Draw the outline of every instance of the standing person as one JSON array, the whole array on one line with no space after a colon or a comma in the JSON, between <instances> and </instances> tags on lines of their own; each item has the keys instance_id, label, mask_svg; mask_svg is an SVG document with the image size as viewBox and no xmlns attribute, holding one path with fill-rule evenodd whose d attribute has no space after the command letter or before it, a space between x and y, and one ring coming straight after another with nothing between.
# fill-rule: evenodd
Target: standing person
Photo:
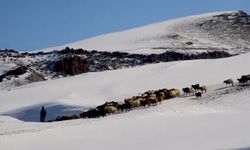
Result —
<instances>
[{"instance_id":1,"label":"standing person","mask_svg":"<svg viewBox=\"0 0 250 150\"><path fill-rule=\"evenodd\" d=\"M47 113L43 105L42 108L40 112L40 122L45 122L46 113Z\"/></svg>"}]
</instances>

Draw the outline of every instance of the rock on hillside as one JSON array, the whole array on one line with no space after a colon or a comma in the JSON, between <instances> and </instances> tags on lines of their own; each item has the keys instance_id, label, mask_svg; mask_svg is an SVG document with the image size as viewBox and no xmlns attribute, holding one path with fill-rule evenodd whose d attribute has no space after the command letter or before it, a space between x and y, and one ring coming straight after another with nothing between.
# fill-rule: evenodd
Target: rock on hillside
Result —
<instances>
[{"instance_id":1,"label":"rock on hillside","mask_svg":"<svg viewBox=\"0 0 250 150\"><path fill-rule=\"evenodd\" d=\"M53 69L55 72L59 72L65 74L71 75L75 75L87 72L89 71L89 64L87 60L81 57L77 56L72 56L64 58L63 59L58 61L53 64Z\"/></svg>"}]
</instances>

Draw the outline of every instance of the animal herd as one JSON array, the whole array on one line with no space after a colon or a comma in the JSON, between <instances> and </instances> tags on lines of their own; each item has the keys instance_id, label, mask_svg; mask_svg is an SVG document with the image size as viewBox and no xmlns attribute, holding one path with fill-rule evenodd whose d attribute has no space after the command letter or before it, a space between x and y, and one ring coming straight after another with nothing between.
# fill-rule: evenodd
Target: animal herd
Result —
<instances>
[{"instance_id":1,"label":"animal herd","mask_svg":"<svg viewBox=\"0 0 250 150\"><path fill-rule=\"evenodd\" d=\"M155 90L157 91L151 90L144 93L139 96L134 96L130 98L124 99L124 101L116 102L113 101L104 103L105 104L100 105L95 108L85 112L81 113L80 116L82 118L93 118L102 117L113 113L130 111L131 110L141 107L146 108L144 107L155 106L160 103L164 100L165 100L179 96L180 96L180 91L177 89L169 89L171 90L165 89Z\"/></svg>"},{"instance_id":2,"label":"animal herd","mask_svg":"<svg viewBox=\"0 0 250 150\"><path fill-rule=\"evenodd\" d=\"M250 74L248 75L242 75L241 78L237 79L238 80L240 84L245 84L249 83L250 79Z\"/></svg>"},{"instance_id":3,"label":"animal herd","mask_svg":"<svg viewBox=\"0 0 250 150\"><path fill-rule=\"evenodd\" d=\"M66 116L59 116L54 120L52 121L58 121L75 119L82 118L94 118L103 117L114 113L123 112L129 111L140 107L145 108L151 106L155 106L165 100L166 100L177 97L181 95L181 91L178 89L172 88L174 89L167 89L151 90L147 91L142 94L138 96L134 96L130 98L127 98L122 101L117 102L113 101L107 102L94 108L76 115ZM202 95L203 94L207 92L207 87L204 85L194 84L196 85L191 85L190 87L186 87L182 89L184 95L192 95L197 97L201 97ZM238 80L240 85L249 83L250 79L250 75L242 75L241 78L237 79ZM234 82L232 79L228 79L222 82L226 84L226 86L234 86Z\"/></svg>"}]
</instances>

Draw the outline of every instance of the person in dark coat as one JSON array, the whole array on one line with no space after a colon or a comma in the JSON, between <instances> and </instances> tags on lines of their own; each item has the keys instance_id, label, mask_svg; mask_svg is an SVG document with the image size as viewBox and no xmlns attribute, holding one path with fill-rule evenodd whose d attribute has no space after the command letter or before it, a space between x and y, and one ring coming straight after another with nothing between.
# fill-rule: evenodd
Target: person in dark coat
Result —
<instances>
[{"instance_id":1,"label":"person in dark coat","mask_svg":"<svg viewBox=\"0 0 250 150\"><path fill-rule=\"evenodd\" d=\"M40 112L40 122L45 122L46 115L47 113L43 105L42 108Z\"/></svg>"}]
</instances>

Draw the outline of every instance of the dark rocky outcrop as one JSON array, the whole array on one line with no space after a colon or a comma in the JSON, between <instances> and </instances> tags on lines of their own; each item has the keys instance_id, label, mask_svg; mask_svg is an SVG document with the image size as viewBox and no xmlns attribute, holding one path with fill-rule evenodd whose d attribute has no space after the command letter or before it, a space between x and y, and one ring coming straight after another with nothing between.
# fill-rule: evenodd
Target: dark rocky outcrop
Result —
<instances>
[{"instance_id":1,"label":"dark rocky outcrop","mask_svg":"<svg viewBox=\"0 0 250 150\"><path fill-rule=\"evenodd\" d=\"M59 72L65 74L71 75L75 75L87 72L89 71L89 64L87 60L81 57L77 56L70 56L72 57L67 57L54 63L54 68L53 66L54 71Z\"/></svg>"},{"instance_id":2,"label":"dark rocky outcrop","mask_svg":"<svg viewBox=\"0 0 250 150\"><path fill-rule=\"evenodd\" d=\"M218 40L223 39L223 41L230 45L234 45L232 46L237 47L247 48L250 43L250 15L242 11L237 11L239 12L234 12L221 14L213 16L213 17L203 21L203 22L197 24L198 29L202 30L206 33L213 37L216 37Z\"/></svg>"},{"instance_id":3,"label":"dark rocky outcrop","mask_svg":"<svg viewBox=\"0 0 250 150\"><path fill-rule=\"evenodd\" d=\"M214 17L233 23L231 24L244 25L250 25L250 16L245 12L240 10L240 11L233 13L228 13L217 15Z\"/></svg>"},{"instance_id":4,"label":"dark rocky outcrop","mask_svg":"<svg viewBox=\"0 0 250 150\"><path fill-rule=\"evenodd\" d=\"M25 84L33 82L42 81L46 79L51 79L70 75L70 76L88 72L96 72L100 71L120 69L153 63L166 62L177 61L181 60L204 59L212 59L228 57L233 56L221 49L219 50L200 52L197 49L197 53L185 53L174 51L167 51L163 53L159 54L152 54L148 55L144 54L132 54L124 52L104 52L93 50L94 51L89 51L81 49L66 48L60 51L45 52L31 53L18 53L10 51L6 51L0 52L4 62L5 56L8 56L8 61L12 61L12 63L22 62L25 56L25 61L30 62L25 66L20 66L13 69L0 76L0 83L5 77L8 81L13 77L17 77L27 72L30 73L25 77L25 81L21 83Z\"/></svg>"},{"instance_id":5,"label":"dark rocky outcrop","mask_svg":"<svg viewBox=\"0 0 250 150\"><path fill-rule=\"evenodd\" d=\"M189 41L190 42L186 42L187 45L193 45L193 42Z\"/></svg>"},{"instance_id":6,"label":"dark rocky outcrop","mask_svg":"<svg viewBox=\"0 0 250 150\"><path fill-rule=\"evenodd\" d=\"M31 72L29 76L25 78L31 82L35 82L44 81L45 79L43 75L31 69L30 70Z\"/></svg>"},{"instance_id":7,"label":"dark rocky outcrop","mask_svg":"<svg viewBox=\"0 0 250 150\"><path fill-rule=\"evenodd\" d=\"M8 76L13 76L18 77L16 76L21 75L27 72L28 68L24 66L21 66L17 67L7 72L0 76L0 82L2 82L3 78L7 77Z\"/></svg>"},{"instance_id":8,"label":"dark rocky outcrop","mask_svg":"<svg viewBox=\"0 0 250 150\"><path fill-rule=\"evenodd\" d=\"M151 63L166 62L175 61L184 60L201 59L212 59L223 58L232 56L232 55L226 52L222 51L216 51L206 52L195 54L188 54L176 52L171 52L167 51L167 52L160 54L152 54L147 56L146 63Z\"/></svg>"}]
</instances>

